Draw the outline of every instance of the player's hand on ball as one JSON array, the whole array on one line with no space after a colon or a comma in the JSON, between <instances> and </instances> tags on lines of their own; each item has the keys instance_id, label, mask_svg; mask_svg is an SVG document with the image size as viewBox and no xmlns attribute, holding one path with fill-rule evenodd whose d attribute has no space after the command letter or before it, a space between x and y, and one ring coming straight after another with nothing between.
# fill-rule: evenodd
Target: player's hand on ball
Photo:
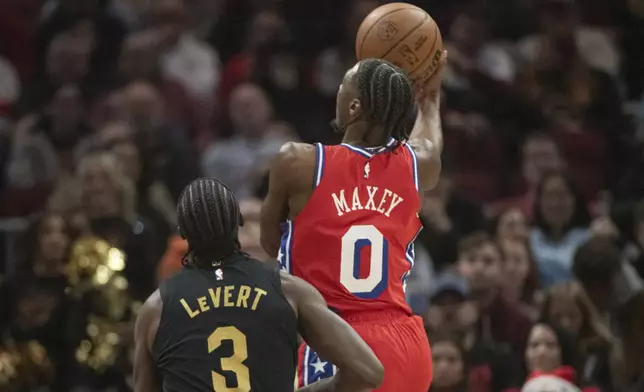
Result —
<instances>
[{"instance_id":1,"label":"player's hand on ball","mask_svg":"<svg viewBox=\"0 0 644 392\"><path fill-rule=\"evenodd\" d=\"M447 61L447 50L443 50L436 70L430 77L430 78L421 85L415 86L416 99L421 107L423 107L427 100L433 100L437 98L439 94Z\"/></svg>"}]
</instances>

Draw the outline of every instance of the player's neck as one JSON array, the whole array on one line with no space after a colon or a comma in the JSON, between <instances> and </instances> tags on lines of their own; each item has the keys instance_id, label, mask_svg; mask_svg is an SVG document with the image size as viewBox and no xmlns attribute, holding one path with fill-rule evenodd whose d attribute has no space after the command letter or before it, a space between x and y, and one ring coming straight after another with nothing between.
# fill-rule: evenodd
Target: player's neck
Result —
<instances>
[{"instance_id":1,"label":"player's neck","mask_svg":"<svg viewBox=\"0 0 644 392\"><path fill-rule=\"evenodd\" d=\"M373 126L365 122L361 121L350 125L346 130L342 141L343 143L358 147L380 147L386 145L388 138L385 133L383 128L379 126Z\"/></svg>"}]
</instances>

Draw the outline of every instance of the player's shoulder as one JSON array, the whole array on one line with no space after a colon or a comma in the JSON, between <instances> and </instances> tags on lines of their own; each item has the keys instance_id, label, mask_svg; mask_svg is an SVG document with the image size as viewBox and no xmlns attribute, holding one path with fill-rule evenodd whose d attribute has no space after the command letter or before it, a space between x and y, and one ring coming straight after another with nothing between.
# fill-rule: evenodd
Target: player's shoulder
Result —
<instances>
[{"instance_id":1,"label":"player's shoulder","mask_svg":"<svg viewBox=\"0 0 644 392\"><path fill-rule=\"evenodd\" d=\"M426 160L429 159L440 159L440 153L438 150L436 145L427 139L421 138L411 139L406 142L406 143L413 151L417 158L418 159Z\"/></svg>"},{"instance_id":2,"label":"player's shoulder","mask_svg":"<svg viewBox=\"0 0 644 392\"><path fill-rule=\"evenodd\" d=\"M304 156L307 156L315 152L315 145L311 144L299 142L294 142L290 141L282 145L277 156L278 159L285 160L291 160L300 158Z\"/></svg>"},{"instance_id":3,"label":"player's shoulder","mask_svg":"<svg viewBox=\"0 0 644 392\"><path fill-rule=\"evenodd\" d=\"M288 142L281 146L281 147L273 162L273 167L279 170L290 170L297 167L304 162L315 160L315 146L311 144L298 142Z\"/></svg>"},{"instance_id":4,"label":"player's shoulder","mask_svg":"<svg viewBox=\"0 0 644 392\"><path fill-rule=\"evenodd\" d=\"M136 321L136 325L140 327L144 327L148 325L156 318L160 317L163 309L163 302L161 294L159 288L153 292L141 306L137 312Z\"/></svg>"}]
</instances>

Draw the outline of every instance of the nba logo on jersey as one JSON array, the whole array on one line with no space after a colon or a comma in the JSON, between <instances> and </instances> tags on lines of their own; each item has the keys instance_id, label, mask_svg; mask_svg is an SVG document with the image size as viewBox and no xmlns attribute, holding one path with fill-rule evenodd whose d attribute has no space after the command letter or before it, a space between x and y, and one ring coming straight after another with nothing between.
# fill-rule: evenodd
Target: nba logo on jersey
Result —
<instances>
[{"instance_id":1,"label":"nba logo on jersey","mask_svg":"<svg viewBox=\"0 0 644 392\"><path fill-rule=\"evenodd\" d=\"M370 164L367 162L364 167L364 178L367 179L369 178L370 168Z\"/></svg>"},{"instance_id":2,"label":"nba logo on jersey","mask_svg":"<svg viewBox=\"0 0 644 392\"><path fill-rule=\"evenodd\" d=\"M215 272L216 276L216 280L219 281L223 280L223 270L220 268L218 268Z\"/></svg>"}]
</instances>

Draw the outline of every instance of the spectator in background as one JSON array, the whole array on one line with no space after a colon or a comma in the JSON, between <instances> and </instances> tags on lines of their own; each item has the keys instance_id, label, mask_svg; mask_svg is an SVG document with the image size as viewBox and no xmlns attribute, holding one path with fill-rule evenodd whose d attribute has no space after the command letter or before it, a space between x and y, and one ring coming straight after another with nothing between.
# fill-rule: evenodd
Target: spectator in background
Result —
<instances>
[{"instance_id":1,"label":"spectator in background","mask_svg":"<svg viewBox=\"0 0 644 392\"><path fill-rule=\"evenodd\" d=\"M134 133L127 123L116 122L107 124L99 130L95 137L99 149L112 153L121 166L123 172L135 185L138 198L136 202L137 210L140 215L149 219L157 230L160 240L165 241L175 229L177 224L176 207L168 190L160 181L148 178L152 173L142 173L143 166L140 151L134 139Z\"/></svg>"},{"instance_id":2,"label":"spectator in background","mask_svg":"<svg viewBox=\"0 0 644 392\"><path fill-rule=\"evenodd\" d=\"M141 81L130 83L124 90L128 122L134 132L134 136L141 154L143 165L142 170L144 174L143 180L149 183L158 181L167 187L174 201L176 201L184 187L193 179L198 177L200 172L196 150L181 128L169 122L164 115L165 103L156 88L149 83Z\"/></svg>"},{"instance_id":3,"label":"spectator in background","mask_svg":"<svg viewBox=\"0 0 644 392\"><path fill-rule=\"evenodd\" d=\"M468 379L469 371L469 365L467 361L467 351L463 346L462 342L457 335L448 333L431 333L429 337L431 342L432 352L433 378L429 392L470 392Z\"/></svg>"},{"instance_id":4,"label":"spectator in background","mask_svg":"<svg viewBox=\"0 0 644 392\"><path fill-rule=\"evenodd\" d=\"M71 247L78 234L63 215L48 212L34 220L19 242L20 255L17 274L9 282L7 294L12 300L8 310L12 316L9 331L11 337L20 342L35 341L42 346L44 358L43 363L51 361L51 374L42 381L46 381L44 385L50 384L54 391L63 391L69 369L64 365L71 360L69 346L71 342L68 335L70 302L66 294L67 285L66 268L69 259Z\"/></svg>"},{"instance_id":5,"label":"spectator in background","mask_svg":"<svg viewBox=\"0 0 644 392\"><path fill-rule=\"evenodd\" d=\"M480 323L480 313L469 289L469 285L465 279L451 271L447 271L437 276L429 300L431 305L424 316L431 342L435 335L447 334L454 334L459 337L459 342L466 351L465 363L467 367L468 385L468 392L501 392L507 389L519 386L522 379L521 371L514 357L500 347L482 339L477 332L477 327Z\"/></svg>"},{"instance_id":6,"label":"spectator in background","mask_svg":"<svg viewBox=\"0 0 644 392\"><path fill-rule=\"evenodd\" d=\"M53 392L66 391L66 379L70 370L65 364L72 364L73 358L69 351L70 342L67 338L67 318L70 310L69 302L63 293L40 282L28 279L15 282L12 288L8 293L13 300L10 307L11 317L8 327L4 332L10 340L5 338L5 347L10 349L21 358L24 362L11 364L11 355L3 355L4 363L10 366L20 365L14 368L15 374L7 385L3 385L3 390L14 391L25 391L48 390ZM0 383L5 383L4 378Z\"/></svg>"},{"instance_id":7,"label":"spectator in background","mask_svg":"<svg viewBox=\"0 0 644 392\"><path fill-rule=\"evenodd\" d=\"M524 60L530 63L535 63L540 61L539 57L543 55L549 45L554 45L565 40L570 40L574 47L568 54L572 55L578 50L583 62L610 75L616 75L620 65L619 55L610 38L607 34L599 29L580 25L579 11L575 0L535 0L535 9L540 23L541 31L537 34L529 36L519 42L519 50Z\"/></svg>"},{"instance_id":8,"label":"spectator in background","mask_svg":"<svg viewBox=\"0 0 644 392\"><path fill-rule=\"evenodd\" d=\"M416 239L414 243L414 263L407 279L406 291L405 293L406 299L410 307L415 314L424 314L428 306L428 298L433 289L434 281L436 272L433 259L420 240Z\"/></svg>"},{"instance_id":9,"label":"spectator in background","mask_svg":"<svg viewBox=\"0 0 644 392\"><path fill-rule=\"evenodd\" d=\"M533 306L535 302L535 295L539 286L539 274L538 269L531 256L527 241L507 239L499 241L499 248L502 254L503 263L502 280L502 295L508 301L517 305L532 319L536 319L537 315L536 309Z\"/></svg>"},{"instance_id":10,"label":"spectator in background","mask_svg":"<svg viewBox=\"0 0 644 392\"><path fill-rule=\"evenodd\" d=\"M615 51L611 48L602 54L602 46L610 45L608 39L591 39L593 43L585 47L586 42L577 38L576 13L573 0L545 0L542 17L544 35L537 40L534 59L528 65L519 83L519 87L528 101L535 105L545 118L548 129L556 133L562 138L584 140L594 148L587 148L586 156L592 153L592 157L584 157L586 168L597 162L596 170L581 175L582 167L578 167L579 185L588 190L594 192L601 188L605 180L612 181L618 167L623 167L629 163L632 152L632 126L623 115L622 106L622 99L611 76L595 66L590 59L584 58L589 54L602 61L611 57L607 52L612 51L615 59ZM618 61L613 59L613 72L617 67Z\"/></svg>"},{"instance_id":11,"label":"spectator in background","mask_svg":"<svg viewBox=\"0 0 644 392\"><path fill-rule=\"evenodd\" d=\"M273 121L273 109L268 97L262 89L252 84L242 84L235 89L231 95L229 109L234 132L234 136L229 139L215 143L205 152L202 158L202 169L205 175L215 178L227 184L237 197L241 199L252 196L272 158L277 154L284 143L293 139L288 133L283 131L283 127Z\"/></svg>"},{"instance_id":12,"label":"spectator in background","mask_svg":"<svg viewBox=\"0 0 644 392\"><path fill-rule=\"evenodd\" d=\"M623 333L624 360L622 365L618 370L615 379L620 391L629 392L638 392L644 390L644 357L642 353L644 349L644 291L641 291L627 302L620 312L618 317L620 328Z\"/></svg>"},{"instance_id":13,"label":"spectator in background","mask_svg":"<svg viewBox=\"0 0 644 392\"><path fill-rule=\"evenodd\" d=\"M539 322L533 326L530 332L525 353L525 366L529 373L528 379L522 391L533 392L554 388L561 391L563 383L568 387L562 390L575 390L587 392L600 392L595 388L580 387L584 384L579 379L579 358L575 338L558 327L549 323ZM557 382L552 377L558 378Z\"/></svg>"},{"instance_id":14,"label":"spectator in background","mask_svg":"<svg viewBox=\"0 0 644 392\"><path fill-rule=\"evenodd\" d=\"M629 237L633 240L625 247L624 254L627 262L631 263L642 279L644 279L644 201L640 201L635 207L632 216L632 232Z\"/></svg>"},{"instance_id":15,"label":"spectator in background","mask_svg":"<svg viewBox=\"0 0 644 392\"><path fill-rule=\"evenodd\" d=\"M88 76L90 71L90 60L92 44L88 37L79 37L66 32L58 35L52 40L47 48L45 68L44 73L33 82L26 85L26 90L21 98L23 111L31 112L46 104L53 94L64 85L73 85L81 87L85 91Z\"/></svg>"},{"instance_id":16,"label":"spectator in background","mask_svg":"<svg viewBox=\"0 0 644 392\"><path fill-rule=\"evenodd\" d=\"M21 253L18 266L18 274L22 277L34 277L46 280L58 286L62 295L66 286L65 270L72 244L79 235L66 218L61 214L49 212L35 220L24 234L20 248Z\"/></svg>"},{"instance_id":17,"label":"spectator in background","mask_svg":"<svg viewBox=\"0 0 644 392\"><path fill-rule=\"evenodd\" d=\"M104 85L113 81L113 76L116 63L126 31L124 22L111 12L108 7L109 1L93 0L82 1L74 0L62 0L50 3L51 5L44 14L37 32L37 47L40 62L42 65L43 54L54 36L62 32L72 32L73 34L91 36L93 42L91 52L91 59L90 66L93 83Z\"/></svg>"},{"instance_id":18,"label":"spectator in background","mask_svg":"<svg viewBox=\"0 0 644 392\"><path fill-rule=\"evenodd\" d=\"M342 81L347 69L350 69L355 63L355 36L361 23L368 14L374 9L378 7L378 2L375 0L354 0L350 2L350 9L345 18L343 31L344 39L337 45L323 51L315 60L314 79L313 83L316 90L321 96L328 98L331 102L335 102L336 95L338 88Z\"/></svg>"},{"instance_id":19,"label":"spectator in background","mask_svg":"<svg viewBox=\"0 0 644 392\"><path fill-rule=\"evenodd\" d=\"M581 283L593 304L608 323L612 330L616 328L614 317L614 312L642 289L642 283L632 271L626 268L619 248L610 238L594 237L581 246L574 255L572 270L577 280Z\"/></svg>"},{"instance_id":20,"label":"spectator in background","mask_svg":"<svg viewBox=\"0 0 644 392\"><path fill-rule=\"evenodd\" d=\"M238 85L244 83L249 82L259 59L264 56L271 56L273 53L273 48L277 47L287 42L289 35L288 27L282 15L274 9L269 9L256 13L251 20L247 32L245 47L242 51L231 58L224 66L219 100L222 104L222 110L224 114L228 112L228 102L231 95ZM270 64L270 59L265 59L261 62L265 64Z\"/></svg>"},{"instance_id":21,"label":"spectator in background","mask_svg":"<svg viewBox=\"0 0 644 392\"><path fill-rule=\"evenodd\" d=\"M501 254L497 245L486 233L475 233L462 239L459 245L459 251L457 269L468 281L472 291L472 295L477 304L481 317L477 327L480 339L486 342L501 345L507 345L517 356L522 352L531 322L529 318L520 308L506 300L502 294L502 274L503 262Z\"/></svg>"},{"instance_id":22,"label":"spectator in background","mask_svg":"<svg viewBox=\"0 0 644 392\"><path fill-rule=\"evenodd\" d=\"M601 387L602 391L613 391L613 376L618 365L622 366L621 345L611 333L608 327L601 318L597 310L588 297L582 286L576 282L570 282L552 286L546 291L545 296L541 309L542 318L552 324L559 326L577 338L581 362L579 378L583 383L595 385Z\"/></svg>"},{"instance_id":23,"label":"spectator in background","mask_svg":"<svg viewBox=\"0 0 644 392\"><path fill-rule=\"evenodd\" d=\"M484 12L474 9L469 12L463 12L457 15L449 30L449 37L446 43L446 48L450 54L451 60L446 72L445 81L447 87L470 92L478 87L491 87L480 84L482 78L509 85L513 82L516 74L514 60L508 51L502 46L490 41Z\"/></svg>"},{"instance_id":24,"label":"spectator in background","mask_svg":"<svg viewBox=\"0 0 644 392\"><path fill-rule=\"evenodd\" d=\"M590 236L588 228L590 221L590 216L585 203L570 177L562 172L551 172L542 177L538 186L534 206L534 225L530 233L530 241L531 249L540 270L540 279L543 286L547 287L555 283L569 281L572 277L571 269L575 252Z\"/></svg>"},{"instance_id":25,"label":"spectator in background","mask_svg":"<svg viewBox=\"0 0 644 392\"><path fill-rule=\"evenodd\" d=\"M89 114L89 121L93 129L100 129L105 125L112 122L126 122L128 119L128 111L124 91L121 89L116 89L109 92L106 96L104 100L99 100L94 106Z\"/></svg>"},{"instance_id":26,"label":"spectator in background","mask_svg":"<svg viewBox=\"0 0 644 392\"><path fill-rule=\"evenodd\" d=\"M517 192L521 195L492 203L486 207L486 215L491 216L495 216L501 211L511 208L518 208L527 218L532 219L534 200L536 196L538 184L545 173L561 170L565 167L565 163L560 151L554 139L549 135L542 133L532 133L527 135L523 141L521 148L521 177L515 185L518 189L513 189L512 192Z\"/></svg>"},{"instance_id":27,"label":"spectator in background","mask_svg":"<svg viewBox=\"0 0 644 392\"><path fill-rule=\"evenodd\" d=\"M77 179L80 184L82 207L89 221L90 230L92 234L107 241L113 246L124 251L126 255L125 275L129 282L129 286L132 297L138 300L144 300L154 289L154 271L162 253L162 241L159 240L157 232L150 222L138 215L136 209L136 193L132 183L123 173L114 156L107 153L96 153L85 157L80 161L77 173Z\"/></svg>"},{"instance_id":28,"label":"spectator in background","mask_svg":"<svg viewBox=\"0 0 644 392\"><path fill-rule=\"evenodd\" d=\"M160 68L158 60L163 50L167 45L168 35L165 30L141 30L128 35L119 54L118 63L118 72L119 80L125 84L140 79L157 82L161 80L160 73Z\"/></svg>"},{"instance_id":29,"label":"spectator in background","mask_svg":"<svg viewBox=\"0 0 644 392\"><path fill-rule=\"evenodd\" d=\"M206 106L214 107L214 97L217 91L220 76L219 74L221 66L217 53L205 43L186 30L188 21L185 8L182 0L162 0L154 3L151 10L146 16L146 21L149 28L164 30L168 36L168 47L161 57L161 71L164 78L174 80L180 83L195 101L205 101Z\"/></svg>"},{"instance_id":30,"label":"spectator in background","mask_svg":"<svg viewBox=\"0 0 644 392\"><path fill-rule=\"evenodd\" d=\"M424 228L420 233L418 238L435 260L434 269L440 270L455 263L457 256L457 244L460 238L473 232L484 228L484 218L479 204L465 197L456 191L455 176L454 168L447 161L443 167L438 183L432 190L425 192L420 215Z\"/></svg>"},{"instance_id":31,"label":"spectator in background","mask_svg":"<svg viewBox=\"0 0 644 392\"><path fill-rule=\"evenodd\" d=\"M2 81L0 84L0 102L8 103L12 103L17 101L21 93L21 82L16 70L11 63L5 57L0 55L0 80Z\"/></svg>"},{"instance_id":32,"label":"spectator in background","mask_svg":"<svg viewBox=\"0 0 644 392\"><path fill-rule=\"evenodd\" d=\"M522 241L527 242L529 238L529 230L526 217L519 208L509 208L499 214L499 216L493 221L493 232L497 241L509 240L514 241Z\"/></svg>"},{"instance_id":33,"label":"spectator in background","mask_svg":"<svg viewBox=\"0 0 644 392\"><path fill-rule=\"evenodd\" d=\"M531 373L536 371L545 372L551 372L563 366L571 367L576 370L578 359L577 348L573 337L561 329L553 325L546 323L537 323L531 327L525 353L525 365L527 370Z\"/></svg>"},{"instance_id":34,"label":"spectator in background","mask_svg":"<svg viewBox=\"0 0 644 392\"><path fill-rule=\"evenodd\" d=\"M39 184L53 185L56 180L70 176L73 171L76 159L75 154L77 145L82 138L88 135L90 131L85 122L85 109L80 90L74 85L65 85L58 90L42 113L29 115L23 118L16 129L8 171L8 177L9 183L16 187L27 187Z\"/></svg>"},{"instance_id":35,"label":"spectator in background","mask_svg":"<svg viewBox=\"0 0 644 392\"><path fill-rule=\"evenodd\" d=\"M148 28L160 30L165 36L163 50L159 57L160 73L161 78L167 82L175 82L187 93L188 99L187 105L191 109L195 135L197 144L207 143L213 138L209 128L212 122L220 80L221 66L218 53L205 42L193 35L188 29L188 17L182 0L163 0L155 2L146 18Z\"/></svg>"}]
</instances>

